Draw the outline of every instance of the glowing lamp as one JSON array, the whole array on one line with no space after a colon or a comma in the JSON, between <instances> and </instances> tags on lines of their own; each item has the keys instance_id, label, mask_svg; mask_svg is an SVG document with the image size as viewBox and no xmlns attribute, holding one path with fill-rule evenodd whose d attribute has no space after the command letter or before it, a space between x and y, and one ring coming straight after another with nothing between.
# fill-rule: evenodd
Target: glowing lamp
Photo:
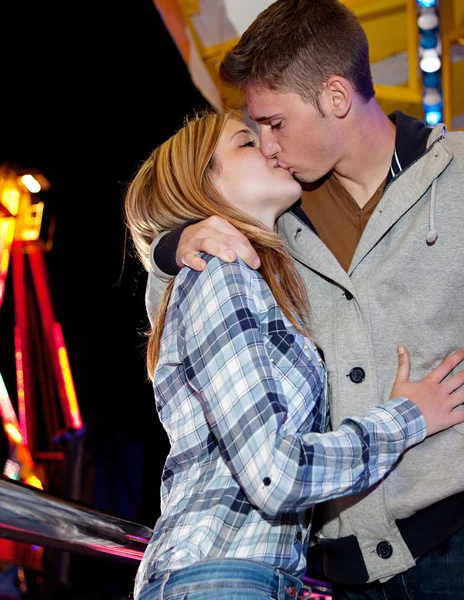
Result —
<instances>
[{"instance_id":1,"label":"glowing lamp","mask_svg":"<svg viewBox=\"0 0 464 600\"><path fill-rule=\"evenodd\" d=\"M436 30L429 30L424 32L421 38L420 43L420 47L423 49L428 49L437 48L439 40Z\"/></svg>"},{"instance_id":2,"label":"glowing lamp","mask_svg":"<svg viewBox=\"0 0 464 600\"><path fill-rule=\"evenodd\" d=\"M436 49L425 49L422 54L420 62L420 68L423 72L428 73L434 73L440 70L441 66L441 61Z\"/></svg>"},{"instance_id":3,"label":"glowing lamp","mask_svg":"<svg viewBox=\"0 0 464 600\"><path fill-rule=\"evenodd\" d=\"M423 76L423 84L425 88L438 88L440 85L440 75L437 71L433 73L424 73Z\"/></svg>"},{"instance_id":4,"label":"glowing lamp","mask_svg":"<svg viewBox=\"0 0 464 600\"><path fill-rule=\"evenodd\" d=\"M434 110L430 110L425 112L425 121L430 125L436 125L441 122L442 122L442 113L439 111Z\"/></svg>"},{"instance_id":5,"label":"glowing lamp","mask_svg":"<svg viewBox=\"0 0 464 600\"><path fill-rule=\"evenodd\" d=\"M419 7L424 8L430 8L436 5L437 4L437 0L417 0L417 3Z\"/></svg>"},{"instance_id":6,"label":"glowing lamp","mask_svg":"<svg viewBox=\"0 0 464 600\"><path fill-rule=\"evenodd\" d=\"M439 25L439 19L437 14L434 9L424 9L418 17L417 22L419 29L423 31L427 31L437 29Z\"/></svg>"}]
</instances>

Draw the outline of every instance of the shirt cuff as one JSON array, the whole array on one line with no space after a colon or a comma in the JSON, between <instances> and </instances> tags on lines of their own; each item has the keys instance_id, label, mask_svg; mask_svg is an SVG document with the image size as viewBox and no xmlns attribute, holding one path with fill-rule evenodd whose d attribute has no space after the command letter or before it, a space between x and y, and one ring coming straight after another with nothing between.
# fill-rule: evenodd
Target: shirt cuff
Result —
<instances>
[{"instance_id":1,"label":"shirt cuff","mask_svg":"<svg viewBox=\"0 0 464 600\"><path fill-rule=\"evenodd\" d=\"M421 442L425 439L427 434L426 421L419 407L412 401L404 397L398 397L389 400L378 407L388 411L399 425L405 436L406 444L408 448Z\"/></svg>"}]
</instances>

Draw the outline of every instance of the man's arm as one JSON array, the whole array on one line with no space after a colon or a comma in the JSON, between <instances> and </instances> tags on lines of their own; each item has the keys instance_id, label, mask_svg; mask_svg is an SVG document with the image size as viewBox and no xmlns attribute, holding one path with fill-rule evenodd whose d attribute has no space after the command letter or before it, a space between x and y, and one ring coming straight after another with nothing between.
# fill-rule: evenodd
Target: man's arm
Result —
<instances>
[{"instance_id":1,"label":"man's arm","mask_svg":"<svg viewBox=\"0 0 464 600\"><path fill-rule=\"evenodd\" d=\"M246 236L240 232L227 221L216 215L202 221L192 224L187 223L173 231L158 237L158 241L154 249L153 256L154 265L162 274L171 276L176 275L185 265L197 271L203 271L206 265L205 261L197 256L198 253L203 252L219 258L226 262L232 262L239 258L243 260L250 268L257 269L260 265L259 257ZM158 277L155 268L154 270L155 276Z\"/></svg>"}]
</instances>

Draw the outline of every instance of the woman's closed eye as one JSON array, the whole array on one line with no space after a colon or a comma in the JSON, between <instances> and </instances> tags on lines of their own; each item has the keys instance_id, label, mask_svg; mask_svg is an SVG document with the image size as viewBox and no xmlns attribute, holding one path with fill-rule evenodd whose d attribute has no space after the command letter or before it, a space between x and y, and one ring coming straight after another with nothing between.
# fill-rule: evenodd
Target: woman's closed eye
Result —
<instances>
[{"instance_id":1,"label":"woman's closed eye","mask_svg":"<svg viewBox=\"0 0 464 600\"><path fill-rule=\"evenodd\" d=\"M254 140L249 140L249 141L241 145L241 147L256 147L256 139L252 139Z\"/></svg>"}]
</instances>

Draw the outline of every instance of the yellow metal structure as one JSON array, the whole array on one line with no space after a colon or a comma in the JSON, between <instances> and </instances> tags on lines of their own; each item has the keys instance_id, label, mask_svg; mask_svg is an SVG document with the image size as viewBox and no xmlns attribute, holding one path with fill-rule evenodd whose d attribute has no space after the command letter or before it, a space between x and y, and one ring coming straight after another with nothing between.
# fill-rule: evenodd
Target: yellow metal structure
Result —
<instances>
[{"instance_id":1,"label":"yellow metal structure","mask_svg":"<svg viewBox=\"0 0 464 600\"><path fill-rule=\"evenodd\" d=\"M418 62L419 33L417 23L418 9L416 0L342 0L358 17L369 39L371 64L376 67L398 58L407 63L404 80L391 85L374 79L377 99L386 114L398 108L418 118L423 118L422 97L422 84ZM195 27L195 19L202 10L202 2L198 0L154 0L185 61L191 70L192 65L189 61L189 44L193 44L206 69L211 81L217 89L223 106L245 108L244 95L223 85L219 77L219 66L226 52L237 43L239 36L206 47ZM442 71L444 106L444 121L449 129L457 129L464 120L464 52L454 52L459 45L464 45L464 0L441 0L439 7L443 54L442 59L443 66ZM213 26L219 28L219 15L211 15ZM209 18L207 14L200 16L205 20ZM389 69L396 69L394 61Z\"/></svg>"}]
</instances>

